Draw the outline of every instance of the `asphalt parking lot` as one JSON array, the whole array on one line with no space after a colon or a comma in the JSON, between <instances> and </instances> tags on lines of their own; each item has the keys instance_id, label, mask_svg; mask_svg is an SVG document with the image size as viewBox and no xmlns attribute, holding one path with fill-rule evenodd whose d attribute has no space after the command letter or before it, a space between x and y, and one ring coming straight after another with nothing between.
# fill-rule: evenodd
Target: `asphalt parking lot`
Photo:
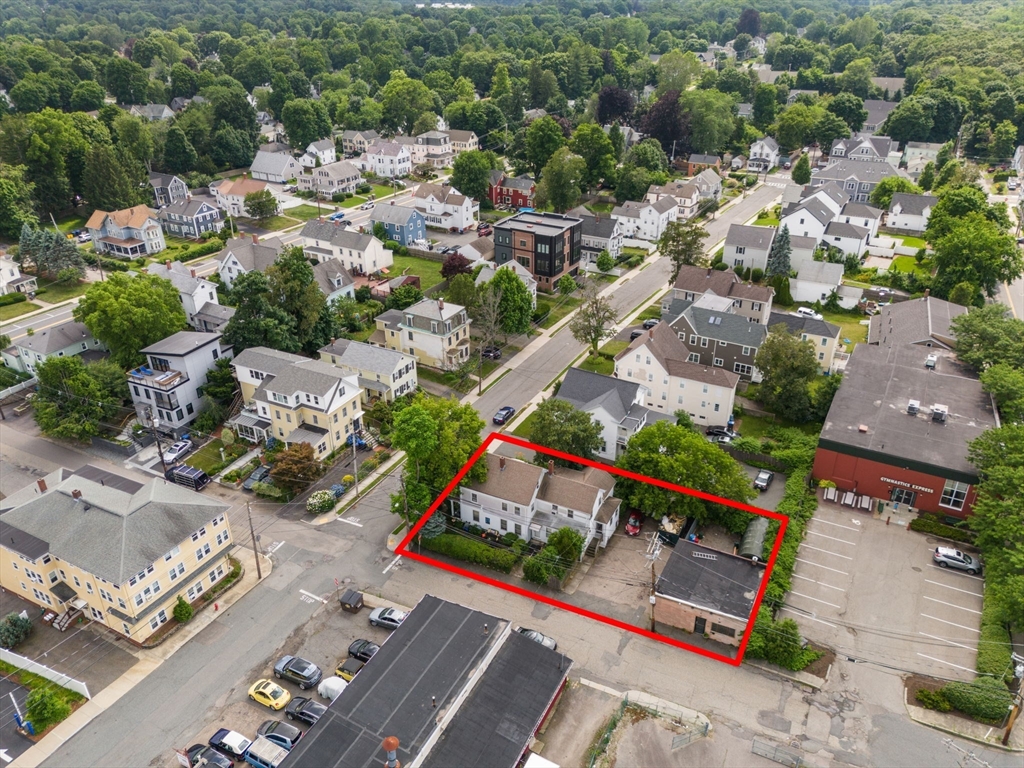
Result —
<instances>
[{"instance_id":1,"label":"asphalt parking lot","mask_svg":"<svg viewBox=\"0 0 1024 768\"><path fill-rule=\"evenodd\" d=\"M984 579L933 565L931 553L942 542L858 511L821 502L798 552L792 585L782 615L796 619L806 637L823 642L854 659L887 664L904 671L955 679L974 679Z\"/></svg>"},{"instance_id":2,"label":"asphalt parking lot","mask_svg":"<svg viewBox=\"0 0 1024 768\"><path fill-rule=\"evenodd\" d=\"M4 678L0 678L0 761L5 764L20 755L33 745L33 741L17 732L18 725L15 719L16 711L12 698L17 701L17 705L24 717L26 710L26 700L28 693L27 689Z\"/></svg>"}]
</instances>

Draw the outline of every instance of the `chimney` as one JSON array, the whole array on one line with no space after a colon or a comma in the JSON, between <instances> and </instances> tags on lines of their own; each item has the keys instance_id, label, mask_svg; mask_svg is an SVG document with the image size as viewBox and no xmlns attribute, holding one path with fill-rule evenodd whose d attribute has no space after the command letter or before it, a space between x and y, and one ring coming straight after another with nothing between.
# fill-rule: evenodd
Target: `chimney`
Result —
<instances>
[{"instance_id":1,"label":"chimney","mask_svg":"<svg viewBox=\"0 0 1024 768\"><path fill-rule=\"evenodd\" d=\"M169 271L171 268L171 262L168 258L168 260L165 260L165 266Z\"/></svg>"},{"instance_id":2,"label":"chimney","mask_svg":"<svg viewBox=\"0 0 1024 768\"><path fill-rule=\"evenodd\" d=\"M499 465L500 471L504 471L506 463L506 460L504 456L500 456L502 457L499 457Z\"/></svg>"},{"instance_id":3,"label":"chimney","mask_svg":"<svg viewBox=\"0 0 1024 768\"><path fill-rule=\"evenodd\" d=\"M75 488L72 492L72 496L76 501L81 498L82 494L80 490Z\"/></svg>"},{"instance_id":4,"label":"chimney","mask_svg":"<svg viewBox=\"0 0 1024 768\"><path fill-rule=\"evenodd\" d=\"M397 758L397 750L400 745L399 739L393 736L389 736L383 740L382 747L386 754L385 768L401 768L401 765Z\"/></svg>"},{"instance_id":5,"label":"chimney","mask_svg":"<svg viewBox=\"0 0 1024 768\"><path fill-rule=\"evenodd\" d=\"M338 228L340 225L339 219L338 221L337 219L333 221L335 228Z\"/></svg>"},{"instance_id":6,"label":"chimney","mask_svg":"<svg viewBox=\"0 0 1024 768\"><path fill-rule=\"evenodd\" d=\"M256 234L252 234L251 239L252 237L252 243L254 244L258 244L259 242L259 236Z\"/></svg>"},{"instance_id":7,"label":"chimney","mask_svg":"<svg viewBox=\"0 0 1024 768\"><path fill-rule=\"evenodd\" d=\"M444 310L444 299L439 297L438 302L438 306L440 310Z\"/></svg>"},{"instance_id":8,"label":"chimney","mask_svg":"<svg viewBox=\"0 0 1024 768\"><path fill-rule=\"evenodd\" d=\"M196 270L195 268L191 268L190 270L190 274L192 278L195 278L196 276Z\"/></svg>"},{"instance_id":9,"label":"chimney","mask_svg":"<svg viewBox=\"0 0 1024 768\"><path fill-rule=\"evenodd\" d=\"M548 464L548 472L553 475L554 473L554 461L549 459Z\"/></svg>"},{"instance_id":10,"label":"chimney","mask_svg":"<svg viewBox=\"0 0 1024 768\"><path fill-rule=\"evenodd\" d=\"M928 298L930 295L930 288L926 288L924 291L924 298Z\"/></svg>"},{"instance_id":11,"label":"chimney","mask_svg":"<svg viewBox=\"0 0 1024 768\"><path fill-rule=\"evenodd\" d=\"M37 482L38 489L40 493L44 493L47 491L47 487L46 483L44 479L38 479Z\"/></svg>"},{"instance_id":12,"label":"chimney","mask_svg":"<svg viewBox=\"0 0 1024 768\"><path fill-rule=\"evenodd\" d=\"M652 327L653 328L649 329L649 338L652 339L653 339L653 332L654 328Z\"/></svg>"},{"instance_id":13,"label":"chimney","mask_svg":"<svg viewBox=\"0 0 1024 768\"><path fill-rule=\"evenodd\" d=\"M392 199L392 201L390 201L390 205L393 206L395 205L395 203Z\"/></svg>"}]
</instances>

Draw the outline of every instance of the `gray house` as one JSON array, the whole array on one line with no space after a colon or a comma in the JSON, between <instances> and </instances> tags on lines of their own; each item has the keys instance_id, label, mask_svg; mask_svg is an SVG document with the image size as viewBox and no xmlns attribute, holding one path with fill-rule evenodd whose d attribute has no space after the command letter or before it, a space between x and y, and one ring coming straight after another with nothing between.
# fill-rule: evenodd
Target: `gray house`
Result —
<instances>
[{"instance_id":1,"label":"gray house","mask_svg":"<svg viewBox=\"0 0 1024 768\"><path fill-rule=\"evenodd\" d=\"M199 239L203 233L220 231L223 227L220 211L213 203L212 197L209 201L187 197L176 201L159 210L157 217L166 234L191 239Z\"/></svg>"},{"instance_id":2,"label":"gray house","mask_svg":"<svg viewBox=\"0 0 1024 768\"><path fill-rule=\"evenodd\" d=\"M182 179L172 174L149 173L149 184L153 189L157 208L185 199L188 195L190 189Z\"/></svg>"},{"instance_id":3,"label":"gray house","mask_svg":"<svg viewBox=\"0 0 1024 768\"><path fill-rule=\"evenodd\" d=\"M92 362L105 356L107 349L101 342L94 338L84 324L73 321L68 321L59 325L20 338L9 348L2 351L3 362L13 369L28 373L34 373L38 365L51 357L82 356L85 362Z\"/></svg>"},{"instance_id":4,"label":"gray house","mask_svg":"<svg viewBox=\"0 0 1024 768\"><path fill-rule=\"evenodd\" d=\"M732 300L706 295L692 303L676 299L671 302L667 311L663 309L661 318L668 323L690 350L688 362L725 369L737 374L744 380L758 382L761 376L754 366L754 357L768 335L768 328L763 324L752 322L747 318L732 312Z\"/></svg>"},{"instance_id":5,"label":"gray house","mask_svg":"<svg viewBox=\"0 0 1024 768\"><path fill-rule=\"evenodd\" d=\"M250 168L250 174L253 179L277 183L283 183L298 176L302 171L302 167L295 158L289 154L281 153L275 153L259 151L254 159Z\"/></svg>"},{"instance_id":6,"label":"gray house","mask_svg":"<svg viewBox=\"0 0 1024 768\"><path fill-rule=\"evenodd\" d=\"M426 236L425 222L422 214L415 208L396 205L393 202L389 204L380 204L375 206L370 215L371 227L379 222L385 228L387 242L392 240L406 246L410 246L415 240L425 240Z\"/></svg>"},{"instance_id":7,"label":"gray house","mask_svg":"<svg viewBox=\"0 0 1024 768\"><path fill-rule=\"evenodd\" d=\"M882 179L892 176L899 176L908 178L905 172L897 169L887 162L878 162L850 159L844 159L821 170L812 176L810 184L814 187L822 186L830 182L835 182L855 202L863 203L868 202L871 193Z\"/></svg>"},{"instance_id":8,"label":"gray house","mask_svg":"<svg viewBox=\"0 0 1024 768\"><path fill-rule=\"evenodd\" d=\"M392 403L397 397L416 391L418 384L416 361L415 357L402 352L348 339L339 339L319 350L320 358L343 370L347 375L358 375L362 404L367 405L380 398Z\"/></svg>"},{"instance_id":9,"label":"gray house","mask_svg":"<svg viewBox=\"0 0 1024 768\"><path fill-rule=\"evenodd\" d=\"M752 226L732 224L728 232L725 242L723 260L729 267L739 270L748 269L765 269L776 231L773 227Z\"/></svg>"}]
</instances>

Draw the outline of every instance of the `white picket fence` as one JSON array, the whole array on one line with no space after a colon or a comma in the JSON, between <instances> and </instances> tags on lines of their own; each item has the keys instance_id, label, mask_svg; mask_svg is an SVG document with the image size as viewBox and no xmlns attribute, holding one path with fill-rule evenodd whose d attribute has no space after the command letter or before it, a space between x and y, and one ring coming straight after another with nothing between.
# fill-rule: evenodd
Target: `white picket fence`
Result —
<instances>
[{"instance_id":1,"label":"white picket fence","mask_svg":"<svg viewBox=\"0 0 1024 768\"><path fill-rule=\"evenodd\" d=\"M25 381L19 383L0 391L0 401L4 400L8 397L17 393L33 387L37 384L37 379L33 377Z\"/></svg>"},{"instance_id":2,"label":"white picket fence","mask_svg":"<svg viewBox=\"0 0 1024 768\"><path fill-rule=\"evenodd\" d=\"M21 669L49 680L63 687L81 694L87 699L92 699L86 684L9 650L0 648L0 660Z\"/></svg>"}]
</instances>

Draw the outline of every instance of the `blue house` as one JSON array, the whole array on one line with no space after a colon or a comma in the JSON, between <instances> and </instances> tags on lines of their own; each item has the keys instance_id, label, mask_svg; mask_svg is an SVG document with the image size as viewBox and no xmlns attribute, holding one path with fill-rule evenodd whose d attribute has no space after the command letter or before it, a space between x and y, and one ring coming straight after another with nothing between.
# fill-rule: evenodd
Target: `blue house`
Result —
<instances>
[{"instance_id":1,"label":"blue house","mask_svg":"<svg viewBox=\"0 0 1024 768\"><path fill-rule=\"evenodd\" d=\"M394 240L405 246L409 246L416 240L422 240L426 238L426 231L424 219L420 212L413 208L395 205L393 202L389 204L379 204L374 207L370 216L371 225L382 224L387 232L386 240Z\"/></svg>"}]
</instances>

